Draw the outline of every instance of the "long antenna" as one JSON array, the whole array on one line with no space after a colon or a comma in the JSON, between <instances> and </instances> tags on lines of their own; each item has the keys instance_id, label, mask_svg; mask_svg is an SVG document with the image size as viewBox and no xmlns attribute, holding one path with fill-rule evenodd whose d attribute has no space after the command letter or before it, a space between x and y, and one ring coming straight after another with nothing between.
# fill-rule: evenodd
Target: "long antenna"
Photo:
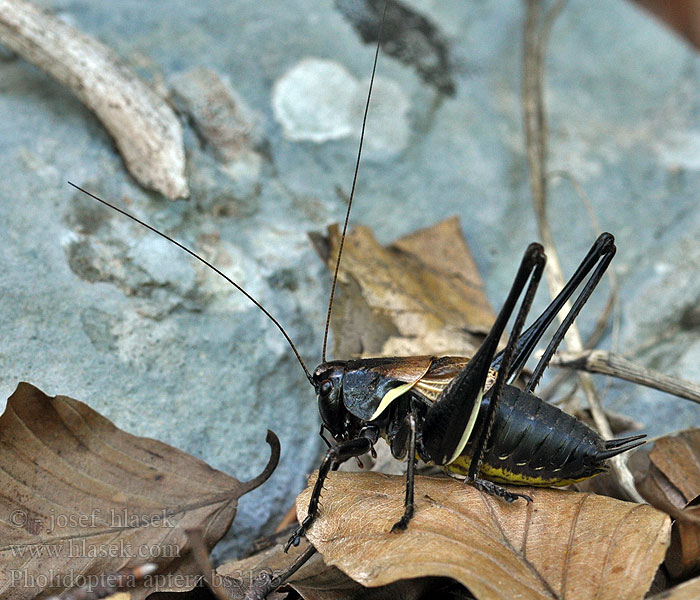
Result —
<instances>
[{"instance_id":1,"label":"long antenna","mask_svg":"<svg viewBox=\"0 0 700 600\"><path fill-rule=\"evenodd\" d=\"M337 283L339 269L351 210L357 181L365 133L367 118L378 59L381 41L381 35L387 9L388 0L385 0L383 11L380 23L372 71L362 124L361 134L351 190L339 247L334 273L328 308L324 334L322 354L322 362L326 362L328 338L333 304Z\"/></svg>"},{"instance_id":2,"label":"long antenna","mask_svg":"<svg viewBox=\"0 0 700 600\"><path fill-rule=\"evenodd\" d=\"M97 201L134 221L172 243L211 269L228 282L244 295L256 306L271 320L284 336L294 353L298 361L303 369L308 380L313 386L313 380L309 371L301 357L295 345L285 330L276 318L258 301L242 287L216 267L200 256L182 244L131 214L116 206L104 200L73 183L68 180L68 184Z\"/></svg>"}]
</instances>

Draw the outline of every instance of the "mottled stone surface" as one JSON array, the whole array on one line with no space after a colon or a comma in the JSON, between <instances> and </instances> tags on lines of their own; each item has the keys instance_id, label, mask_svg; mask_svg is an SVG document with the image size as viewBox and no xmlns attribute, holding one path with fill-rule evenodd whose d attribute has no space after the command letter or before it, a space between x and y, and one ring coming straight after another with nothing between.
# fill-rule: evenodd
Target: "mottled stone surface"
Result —
<instances>
[{"instance_id":1,"label":"mottled stone surface","mask_svg":"<svg viewBox=\"0 0 700 600\"><path fill-rule=\"evenodd\" d=\"M51 394L66 394L85 401L130 432L167 441L242 479L253 477L266 463L265 429L274 429L283 441L282 465L265 486L243 500L229 541L238 551L271 525L301 488L321 449L316 402L300 368L277 330L229 285L161 239L75 193L65 182L71 180L113 200L202 253L255 295L284 323L312 368L319 359L329 280L306 235L343 218L344 204L336 189L349 193L364 95L362 82L352 89L350 129L333 140L290 139L273 111L273 90L286 73L306 61L322 59L343 67L354 82L367 81L375 47L362 41L348 7L308 0L144 3L136 0L71 2L46 0L43 4L114 49L137 72L161 85L194 68L205 67L219 74L260 118L259 162L223 163L184 115L191 199L175 203L142 191L127 174L102 126L69 93L20 59L5 54L0 62L0 244L3 260L0 289L0 397L8 397L19 380L28 380ZM700 143L700 60L684 43L628 3L571 1L554 27L547 60L546 94L551 122L551 170L565 170L577 178L594 207L601 227L616 234L619 251L614 263L620 286L620 352L672 374L700 381ZM519 102L522 4L514 0L479 2L412 0L406 4L436 27L437 35L419 19L422 34L394 37L394 44L410 44L402 60L382 55L378 70L389 91L376 94L386 118L370 119L353 220L372 226L382 242L458 213L494 306L500 307L525 245L537 237L527 178ZM641 420L652 435L700 422L698 406L614 381L606 394L612 406ZM568 181L552 179L550 216L566 274L572 271L595 237L584 207ZM597 293L581 317L583 333L589 332L607 293ZM450 58L445 73L434 75L443 42ZM321 98L327 92L321 79L305 93ZM545 306L544 291L535 306Z\"/></svg>"}]
</instances>

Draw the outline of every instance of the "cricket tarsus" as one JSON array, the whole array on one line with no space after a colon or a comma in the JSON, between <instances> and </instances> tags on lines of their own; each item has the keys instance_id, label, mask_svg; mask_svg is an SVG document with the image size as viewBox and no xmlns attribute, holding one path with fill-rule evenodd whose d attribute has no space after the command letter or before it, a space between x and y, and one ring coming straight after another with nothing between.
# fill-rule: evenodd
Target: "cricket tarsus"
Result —
<instances>
[{"instance_id":1,"label":"cricket tarsus","mask_svg":"<svg viewBox=\"0 0 700 600\"><path fill-rule=\"evenodd\" d=\"M298 350L288 334L279 321L257 300L241 286L216 267L199 255L176 240L172 238L133 215L103 199L73 183L69 181L67 183L76 189L113 210L125 216L167 240L175 245L211 269L233 286L247 298L268 317L279 330L285 338L294 353L308 380L313 384L311 375Z\"/></svg>"},{"instance_id":2,"label":"cricket tarsus","mask_svg":"<svg viewBox=\"0 0 700 600\"><path fill-rule=\"evenodd\" d=\"M520 498L525 500L528 502L532 502L532 498L525 494L516 493L509 490L504 487L487 480L481 479L475 479L469 482L480 491L500 498L510 504Z\"/></svg>"}]
</instances>

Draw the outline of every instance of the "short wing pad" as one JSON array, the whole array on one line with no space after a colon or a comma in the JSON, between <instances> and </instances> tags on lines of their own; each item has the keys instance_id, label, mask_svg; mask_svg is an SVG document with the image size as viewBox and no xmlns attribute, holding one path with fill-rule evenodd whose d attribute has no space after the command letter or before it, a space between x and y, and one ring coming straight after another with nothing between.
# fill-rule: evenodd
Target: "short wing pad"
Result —
<instances>
[{"instance_id":1,"label":"short wing pad","mask_svg":"<svg viewBox=\"0 0 700 600\"><path fill-rule=\"evenodd\" d=\"M392 402L413 387L430 368L434 358L430 356L421 357L364 359L355 361L348 361L343 381L343 402L350 413L366 422L377 418Z\"/></svg>"}]
</instances>

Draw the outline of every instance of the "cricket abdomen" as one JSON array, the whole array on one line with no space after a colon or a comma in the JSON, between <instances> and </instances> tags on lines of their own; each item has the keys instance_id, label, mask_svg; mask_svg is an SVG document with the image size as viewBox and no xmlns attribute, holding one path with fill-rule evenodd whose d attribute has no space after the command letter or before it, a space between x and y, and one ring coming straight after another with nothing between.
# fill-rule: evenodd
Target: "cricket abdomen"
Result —
<instances>
[{"instance_id":1,"label":"cricket abdomen","mask_svg":"<svg viewBox=\"0 0 700 600\"><path fill-rule=\"evenodd\" d=\"M539 486L561 486L586 479L606 470L605 460L638 445L639 436L622 440L612 440L607 442L582 422L535 396L511 386L505 386L498 408L488 448L485 453L480 475L493 482ZM473 451L473 438L458 458L444 467L448 472L467 476ZM488 401L488 397L482 403L478 422L482 421Z\"/></svg>"}]
</instances>

